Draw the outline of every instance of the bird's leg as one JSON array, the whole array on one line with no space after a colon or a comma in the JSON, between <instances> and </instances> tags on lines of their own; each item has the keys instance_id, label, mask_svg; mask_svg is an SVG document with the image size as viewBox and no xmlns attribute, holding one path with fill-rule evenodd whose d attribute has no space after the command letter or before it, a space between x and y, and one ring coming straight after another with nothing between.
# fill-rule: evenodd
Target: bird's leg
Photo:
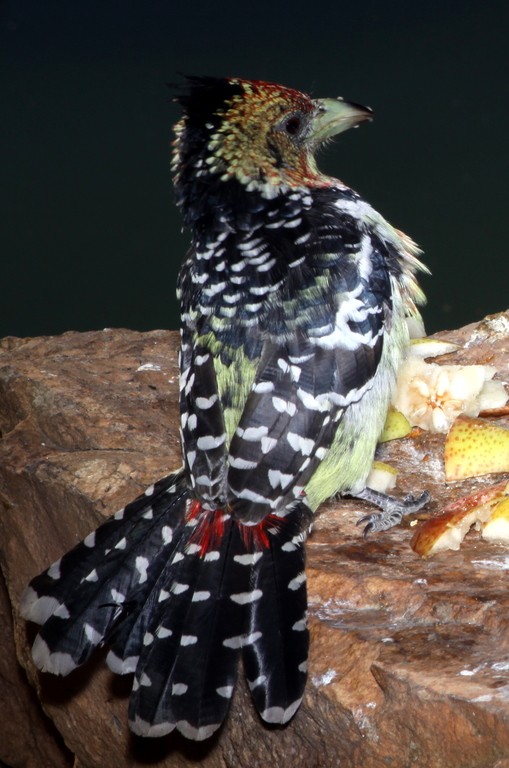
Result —
<instances>
[{"instance_id":1,"label":"bird's leg","mask_svg":"<svg viewBox=\"0 0 509 768\"><path fill-rule=\"evenodd\" d=\"M404 516L418 511L427 504L431 497L428 490L416 497L410 494L402 498L395 497L366 487L361 491L354 494L348 494L349 496L367 501L379 507L381 511L365 516L358 521L357 525L366 524L364 528L364 535L389 529L390 528L399 524Z\"/></svg>"}]
</instances>

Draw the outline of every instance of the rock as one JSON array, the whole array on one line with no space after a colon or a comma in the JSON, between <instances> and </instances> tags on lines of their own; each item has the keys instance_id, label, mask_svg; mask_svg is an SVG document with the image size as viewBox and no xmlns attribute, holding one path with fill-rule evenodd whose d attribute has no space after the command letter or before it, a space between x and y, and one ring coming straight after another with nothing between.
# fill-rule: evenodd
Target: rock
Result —
<instances>
[{"instance_id":1,"label":"rock","mask_svg":"<svg viewBox=\"0 0 509 768\"><path fill-rule=\"evenodd\" d=\"M11 766L75 766L90 768L118 765L186 766L195 761L208 768L272 765L407 768L504 768L509 759L509 551L469 533L461 549L422 561L409 546L414 529L408 524L365 539L355 522L370 511L366 505L351 500L324 504L307 547L311 638L310 677L303 705L287 728L266 728L254 713L244 681L239 680L227 725L209 742L193 745L178 737L152 741L131 737L126 724L130 681L110 674L100 653L85 667L64 680L36 673L30 660L30 643L35 629L19 619L19 597L29 580L117 509L180 463L177 402L177 333L158 331L142 334L122 329L45 338L0 341L0 559L15 622L11 631L8 599L1 603L3 652L0 662L0 760ZM428 488L434 498L425 513L436 514L451 500L503 478L499 476L445 484L442 459L444 436L416 432L412 437L382 445L379 458L399 467L397 494ZM506 372L509 364L509 312L455 332L439 334L467 346L445 357L449 363L488 363ZM29 680L14 661L16 652Z\"/></svg>"}]
</instances>

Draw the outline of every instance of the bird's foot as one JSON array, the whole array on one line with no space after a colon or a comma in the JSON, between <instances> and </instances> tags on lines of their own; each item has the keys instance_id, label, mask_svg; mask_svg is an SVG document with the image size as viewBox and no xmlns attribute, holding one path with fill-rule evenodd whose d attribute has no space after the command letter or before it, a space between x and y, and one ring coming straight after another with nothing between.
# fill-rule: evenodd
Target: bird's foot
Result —
<instances>
[{"instance_id":1,"label":"bird's foot","mask_svg":"<svg viewBox=\"0 0 509 768\"><path fill-rule=\"evenodd\" d=\"M363 532L365 536L371 533L382 531L390 528L399 524L404 516L418 511L427 504L431 497L428 490L416 497L410 494L402 498L395 497L366 487L357 494L348 494L355 498L359 498L374 504L379 507L381 511L365 516L358 521L357 525L365 525Z\"/></svg>"}]
</instances>

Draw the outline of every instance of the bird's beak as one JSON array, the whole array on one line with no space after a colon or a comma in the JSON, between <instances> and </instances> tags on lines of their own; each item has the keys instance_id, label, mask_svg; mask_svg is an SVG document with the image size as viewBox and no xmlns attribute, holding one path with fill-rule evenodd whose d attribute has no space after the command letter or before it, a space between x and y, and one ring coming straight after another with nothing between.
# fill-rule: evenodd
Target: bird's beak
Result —
<instances>
[{"instance_id":1,"label":"bird's beak","mask_svg":"<svg viewBox=\"0 0 509 768\"><path fill-rule=\"evenodd\" d=\"M373 115L371 108L345 101L341 98L335 99L317 99L313 101L317 111L313 120L310 137L315 141L319 142L323 141L357 125L364 120L371 120Z\"/></svg>"}]
</instances>

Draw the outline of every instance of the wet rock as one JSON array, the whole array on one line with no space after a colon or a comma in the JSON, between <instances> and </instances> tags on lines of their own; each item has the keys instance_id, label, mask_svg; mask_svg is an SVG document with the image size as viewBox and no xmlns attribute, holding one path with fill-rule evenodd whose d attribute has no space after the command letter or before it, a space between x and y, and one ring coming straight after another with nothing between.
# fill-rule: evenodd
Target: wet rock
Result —
<instances>
[{"instance_id":1,"label":"wet rock","mask_svg":"<svg viewBox=\"0 0 509 768\"><path fill-rule=\"evenodd\" d=\"M82 768L103 768L108 765L187 766L193 761L212 768L263 765L319 766L453 768L503 768L509 759L509 549L483 541L472 531L458 552L447 552L422 561L409 547L414 528L408 523L390 531L365 538L355 522L371 510L363 503L345 500L324 505L307 546L311 641L310 676L304 704L287 728L266 728L254 713L245 684L239 681L226 727L208 743L190 744L177 736L155 741L132 738L126 725L130 680L113 676L104 665L101 652L84 668L64 680L36 673L30 660L30 644L35 630L19 619L19 597L29 580L121 506L180 463L177 398L177 333L158 331L142 334L121 329L24 340L6 339L0 344L0 557L8 594L0 604L3 654L0 675L0 760L10 766L67 766L73 762ZM383 445L379 458L399 468L397 494L429 488L433 498L425 514L438 514L448 501L502 479L498 476L445 484L442 457L444 436L415 432L411 437ZM465 345L443 360L452 363L488 363L497 367L503 380L509 368L509 314L504 313L457 331L439 335Z\"/></svg>"}]
</instances>

